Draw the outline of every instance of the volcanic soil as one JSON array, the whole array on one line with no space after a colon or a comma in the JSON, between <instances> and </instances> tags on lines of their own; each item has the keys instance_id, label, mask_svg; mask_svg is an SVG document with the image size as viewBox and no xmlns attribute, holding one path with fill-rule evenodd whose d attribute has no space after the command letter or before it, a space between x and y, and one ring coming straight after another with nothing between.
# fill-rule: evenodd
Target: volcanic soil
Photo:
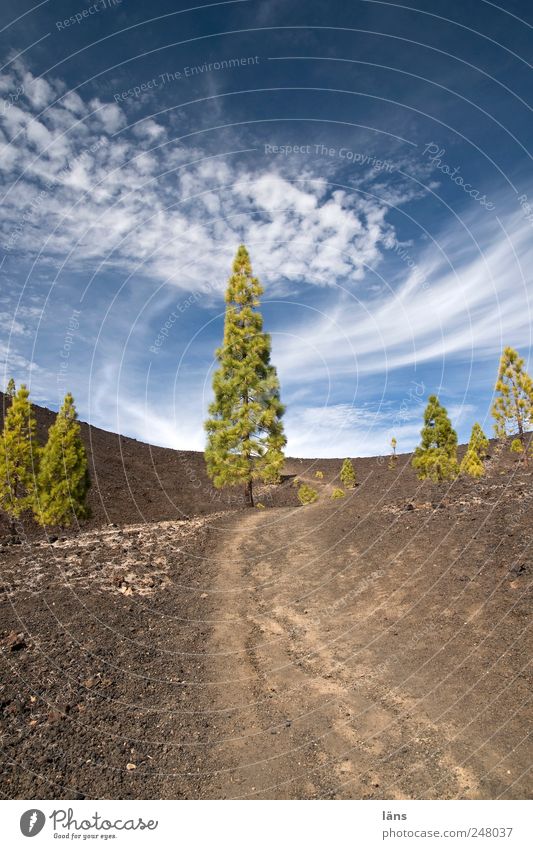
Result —
<instances>
[{"instance_id":1,"label":"volcanic soil","mask_svg":"<svg viewBox=\"0 0 533 849\"><path fill-rule=\"evenodd\" d=\"M259 508L247 508L240 491L216 492L206 477L202 454L153 447L85 425L81 428L91 462L91 519L80 526L43 532L26 519L14 534L5 519L0 525L0 665L1 798L309 798L444 799L529 798L531 794L531 701L530 654L533 500L533 475L505 447L492 443L486 476L479 482L461 479L448 486L417 481L407 454L391 469L383 458L355 459L358 483L341 498L332 498L342 460L287 460L281 484L258 489ZM316 504L299 506L296 481L309 482L320 494ZM55 414L36 406L40 436L43 440Z\"/></svg>"}]
</instances>

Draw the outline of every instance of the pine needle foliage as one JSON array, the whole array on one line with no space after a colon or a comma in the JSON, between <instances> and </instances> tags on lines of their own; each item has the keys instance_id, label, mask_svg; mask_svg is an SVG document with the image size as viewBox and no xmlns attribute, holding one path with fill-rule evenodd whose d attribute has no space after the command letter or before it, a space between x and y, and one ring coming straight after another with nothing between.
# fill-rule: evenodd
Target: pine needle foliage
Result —
<instances>
[{"instance_id":1,"label":"pine needle foliage","mask_svg":"<svg viewBox=\"0 0 533 849\"><path fill-rule=\"evenodd\" d=\"M453 428L445 407L441 405L437 396L431 395L424 413L424 426L421 432L421 445L416 448L412 462L413 468L417 471L419 479L429 479L435 482L456 478L458 471L458 466L456 454L457 444L457 434Z\"/></svg>"},{"instance_id":2,"label":"pine needle foliage","mask_svg":"<svg viewBox=\"0 0 533 849\"><path fill-rule=\"evenodd\" d=\"M14 520L33 507L36 487L36 477L40 452L36 436L36 422L29 399L29 391L23 383L11 399L11 403L6 413L0 446L0 507Z\"/></svg>"},{"instance_id":3,"label":"pine needle foliage","mask_svg":"<svg viewBox=\"0 0 533 849\"><path fill-rule=\"evenodd\" d=\"M460 471L465 474L475 478L481 477L485 472L484 460L487 455L488 441L479 423L476 422L473 426L470 439L469 444L460 465Z\"/></svg>"},{"instance_id":4,"label":"pine needle foliage","mask_svg":"<svg viewBox=\"0 0 533 849\"><path fill-rule=\"evenodd\" d=\"M509 435L515 435L520 441L527 465L526 440L526 432L533 423L533 381L525 369L524 360L513 347L508 346L504 350L501 357L495 390L498 394L493 404L492 413L495 422L494 427L496 437L505 439Z\"/></svg>"},{"instance_id":5,"label":"pine needle foliage","mask_svg":"<svg viewBox=\"0 0 533 849\"><path fill-rule=\"evenodd\" d=\"M316 502L318 498L318 492L308 485L303 483L298 490L298 497L302 505L307 505Z\"/></svg>"},{"instance_id":6,"label":"pine needle foliage","mask_svg":"<svg viewBox=\"0 0 533 849\"><path fill-rule=\"evenodd\" d=\"M271 344L270 336L263 331L263 320L258 308L263 290L259 281L253 274L249 254L242 244L238 249L233 265L233 273L228 281L223 345L216 352L219 365L213 377L214 400L209 408L209 418L206 422L207 440L205 456L208 473L217 489L229 485L244 485L249 502L253 506L253 482L258 480L268 483L278 482L284 459L283 449L286 443L281 419L284 411L280 398L280 389L276 369L270 364Z\"/></svg>"},{"instance_id":7,"label":"pine needle foliage","mask_svg":"<svg viewBox=\"0 0 533 849\"><path fill-rule=\"evenodd\" d=\"M340 479L344 486L348 488L352 488L356 486L356 472L352 462L349 458L346 458L343 463L340 473Z\"/></svg>"},{"instance_id":8,"label":"pine needle foliage","mask_svg":"<svg viewBox=\"0 0 533 849\"><path fill-rule=\"evenodd\" d=\"M85 519L88 515L87 497L90 485L87 455L81 438L80 427L72 395L68 393L48 433L48 439L42 454L38 478L38 497L34 511L36 520L43 526L69 526L74 519Z\"/></svg>"}]
</instances>

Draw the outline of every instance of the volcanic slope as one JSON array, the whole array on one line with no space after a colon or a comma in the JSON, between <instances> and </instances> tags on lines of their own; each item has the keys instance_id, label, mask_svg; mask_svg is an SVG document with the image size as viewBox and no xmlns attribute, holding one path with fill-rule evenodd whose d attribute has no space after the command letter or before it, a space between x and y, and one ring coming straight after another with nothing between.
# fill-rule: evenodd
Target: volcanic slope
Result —
<instances>
[{"instance_id":1,"label":"volcanic slope","mask_svg":"<svg viewBox=\"0 0 533 849\"><path fill-rule=\"evenodd\" d=\"M531 796L531 681L529 677L533 495L531 472L494 444L486 476L479 482L459 480L450 486L418 482L404 454L393 471L381 457L355 460L359 485L334 500L341 460L288 460L281 486L263 487L257 495L265 509L246 509L238 492L215 493L206 477L202 454L156 448L82 424L92 470L92 519L81 527L47 536L28 521L14 540L5 521L0 538L2 798L523 798ZM296 478L316 488L320 497L314 505L299 506ZM42 439L54 415L35 407Z\"/></svg>"}]
</instances>

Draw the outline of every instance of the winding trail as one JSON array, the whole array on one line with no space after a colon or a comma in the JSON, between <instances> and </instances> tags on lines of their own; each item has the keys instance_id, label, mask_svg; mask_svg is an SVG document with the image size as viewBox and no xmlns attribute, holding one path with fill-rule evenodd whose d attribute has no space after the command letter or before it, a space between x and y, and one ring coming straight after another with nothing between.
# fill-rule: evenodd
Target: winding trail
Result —
<instances>
[{"instance_id":1,"label":"winding trail","mask_svg":"<svg viewBox=\"0 0 533 849\"><path fill-rule=\"evenodd\" d=\"M462 642L454 642L455 623L471 610L471 595L465 596L456 611L444 601L437 571L429 574L423 550L408 547L401 536L378 550L371 542L379 533L379 517L366 517L355 533L339 533L339 511L333 504L240 513L228 520L218 534L215 555L219 571L212 594L217 615L210 653L213 709L218 713L213 770L205 795L218 798L482 798L506 792L508 744L487 732L485 711L495 697L492 679L472 680L466 659L488 623L475 621ZM523 765L527 773L527 753L517 752L513 761L513 776ZM465 731L465 715L473 721Z\"/></svg>"}]
</instances>

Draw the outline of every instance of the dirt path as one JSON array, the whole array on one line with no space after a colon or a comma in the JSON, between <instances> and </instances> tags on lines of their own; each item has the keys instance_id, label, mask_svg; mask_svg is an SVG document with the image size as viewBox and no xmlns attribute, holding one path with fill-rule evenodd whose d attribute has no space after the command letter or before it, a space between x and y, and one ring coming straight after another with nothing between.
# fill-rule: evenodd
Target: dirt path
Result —
<instances>
[{"instance_id":1,"label":"dirt path","mask_svg":"<svg viewBox=\"0 0 533 849\"><path fill-rule=\"evenodd\" d=\"M442 567L427 561L447 539L435 526L426 558L420 544L411 547L412 529L407 522L387 545L374 546L384 519L366 515L352 532L347 516L337 506L320 506L239 514L220 532L217 551L218 573L212 605L219 614L214 628L211 658L213 707L219 714L216 771L206 795L217 797L300 798L477 798L519 795L527 779L527 759L517 707L529 701L519 658L514 671L501 663L510 638L490 618L490 605L479 617L471 586L458 583L459 596L452 605L442 582ZM454 550L440 550L441 564L472 556L455 543ZM487 665L479 676L476 659L484 652ZM486 649L495 647L492 667ZM458 622L463 626L462 639L457 639ZM506 713L506 704L513 705L513 714Z\"/></svg>"},{"instance_id":2,"label":"dirt path","mask_svg":"<svg viewBox=\"0 0 533 849\"><path fill-rule=\"evenodd\" d=\"M307 507L272 506L264 510L234 510L190 519L108 525L50 541L0 544L0 605L3 624L0 636L0 793L7 798L530 798L531 679L527 676L530 656L532 486L528 472L510 488L498 473L473 487L460 481L456 490L387 487L387 477L376 463L345 498L331 499L331 482L319 480L320 502Z\"/></svg>"}]
</instances>

